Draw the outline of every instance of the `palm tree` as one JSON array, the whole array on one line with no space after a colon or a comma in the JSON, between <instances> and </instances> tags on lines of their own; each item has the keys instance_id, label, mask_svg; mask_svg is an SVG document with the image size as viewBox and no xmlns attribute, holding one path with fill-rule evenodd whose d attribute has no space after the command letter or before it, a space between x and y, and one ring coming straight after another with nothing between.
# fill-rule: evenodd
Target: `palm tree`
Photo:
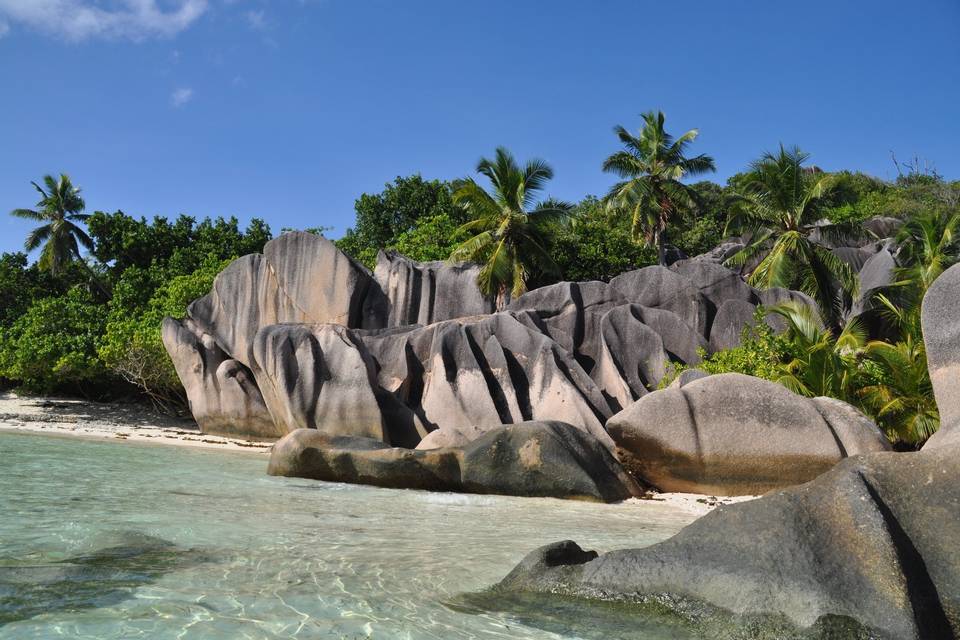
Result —
<instances>
[{"instance_id":1,"label":"palm tree","mask_svg":"<svg viewBox=\"0 0 960 640\"><path fill-rule=\"evenodd\" d=\"M810 397L827 396L851 402L858 388L859 359L866 341L866 332L856 319L849 322L836 334L830 329L825 327L816 311L808 305L797 302L785 302L768 309L786 320L787 326L784 337L790 346L791 359L781 365L776 381L798 394Z\"/></svg>"},{"instance_id":2,"label":"palm tree","mask_svg":"<svg viewBox=\"0 0 960 640\"><path fill-rule=\"evenodd\" d=\"M898 306L919 307L919 302L932 284L944 271L960 259L960 237L957 232L960 221L960 213L951 213L940 211L928 211L908 219L899 231L896 238L898 260L901 266L895 270L895 285L909 290L913 305L902 304Z\"/></svg>"},{"instance_id":3,"label":"palm tree","mask_svg":"<svg viewBox=\"0 0 960 640\"><path fill-rule=\"evenodd\" d=\"M879 340L869 341L864 351L866 357L874 366L873 383L863 386L859 393L864 403L875 416L878 424L884 428L891 440L904 442L914 445L920 444L936 432L939 427L939 412L934 398L921 331L919 306L903 308L896 305L882 293L877 298L888 318L901 334L901 339L893 344Z\"/></svg>"},{"instance_id":4,"label":"palm tree","mask_svg":"<svg viewBox=\"0 0 960 640\"><path fill-rule=\"evenodd\" d=\"M53 275L58 275L70 263L76 259L84 266L97 286L106 295L106 290L80 255L79 245L91 251L94 246L93 241L77 223L86 222L90 216L82 213L85 203L80 194L80 189L74 186L67 174L61 174L59 180L50 175L44 176L43 181L46 189L35 182L30 182L41 195L35 209L17 208L10 213L14 216L45 223L30 232L24 244L26 251L32 251L43 245L38 263L41 269L47 270Z\"/></svg>"},{"instance_id":5,"label":"palm tree","mask_svg":"<svg viewBox=\"0 0 960 640\"><path fill-rule=\"evenodd\" d=\"M471 219L458 230L473 235L454 249L450 261L474 261L482 264L477 283L484 295L497 295L497 309L504 307L508 291L514 298L526 291L526 280L534 272L556 275L559 270L548 251L550 226L566 221L572 212L572 204L552 200L537 203L536 196L553 176L553 169L542 160L534 159L521 168L511 153L503 147L497 147L493 161L482 157L475 170L489 179L492 188L489 193L472 178L457 181L454 185L453 201L464 209Z\"/></svg>"},{"instance_id":6,"label":"palm tree","mask_svg":"<svg viewBox=\"0 0 960 640\"><path fill-rule=\"evenodd\" d=\"M672 217L695 207L697 200L696 191L680 181L684 178L715 171L714 159L704 154L688 158L684 153L699 133L696 129L688 131L675 140L664 129L665 115L661 112L650 112L641 115L645 123L638 136L631 135L624 127L617 125L614 130L625 149L612 154L603 162L603 171L617 174L622 180L611 187L605 199L611 209L631 214L633 238L643 237L646 243L657 248L659 264L665 265L666 229Z\"/></svg>"},{"instance_id":7,"label":"palm tree","mask_svg":"<svg viewBox=\"0 0 960 640\"><path fill-rule=\"evenodd\" d=\"M749 277L750 284L762 288L783 287L802 290L817 302L826 321L836 330L841 330L844 307L844 292L850 297L856 296L858 281L851 267L810 237L815 230L820 237L831 239L856 235L849 225L829 225L817 224L820 205L833 186L831 178L803 166L809 155L796 147L785 149L782 144L778 154L766 153L751 165L751 171L746 175L725 231L728 235L732 230L752 232L748 245L726 261L728 265L741 266L757 256L763 256Z\"/></svg>"}]
</instances>

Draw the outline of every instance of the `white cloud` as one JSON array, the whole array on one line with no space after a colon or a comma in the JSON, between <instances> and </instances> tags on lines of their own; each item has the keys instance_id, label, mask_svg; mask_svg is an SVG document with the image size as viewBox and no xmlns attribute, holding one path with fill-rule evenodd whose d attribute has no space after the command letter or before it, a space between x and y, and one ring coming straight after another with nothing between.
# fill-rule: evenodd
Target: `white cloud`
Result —
<instances>
[{"instance_id":1,"label":"white cloud","mask_svg":"<svg viewBox=\"0 0 960 640\"><path fill-rule=\"evenodd\" d=\"M193 90L190 88L182 87L173 91L170 98L171 104L174 108L181 108L193 99Z\"/></svg>"},{"instance_id":2,"label":"white cloud","mask_svg":"<svg viewBox=\"0 0 960 640\"><path fill-rule=\"evenodd\" d=\"M0 0L0 16L42 32L74 41L96 38L126 39L138 41L156 37L170 37L188 28L207 10L209 0Z\"/></svg>"},{"instance_id":3,"label":"white cloud","mask_svg":"<svg viewBox=\"0 0 960 640\"><path fill-rule=\"evenodd\" d=\"M8 23L4 20L0 20L0 38L2 38L9 33L10 28Z\"/></svg>"},{"instance_id":4,"label":"white cloud","mask_svg":"<svg viewBox=\"0 0 960 640\"><path fill-rule=\"evenodd\" d=\"M264 10L249 10L244 13L244 16L250 28L256 30L262 30L266 27L265 12Z\"/></svg>"}]
</instances>

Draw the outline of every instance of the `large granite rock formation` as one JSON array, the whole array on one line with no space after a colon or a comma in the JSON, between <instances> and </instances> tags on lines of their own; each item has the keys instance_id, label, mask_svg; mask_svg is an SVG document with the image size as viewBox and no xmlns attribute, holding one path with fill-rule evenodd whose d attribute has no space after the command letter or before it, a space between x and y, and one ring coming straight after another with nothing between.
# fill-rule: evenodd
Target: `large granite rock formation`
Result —
<instances>
[{"instance_id":1,"label":"large granite rock formation","mask_svg":"<svg viewBox=\"0 0 960 640\"><path fill-rule=\"evenodd\" d=\"M602 393L574 358L551 338L521 322L511 314L499 313L386 331L366 333L358 338L372 358L378 386L398 401L405 409L400 421L412 423L421 432L433 432L420 444L421 448L461 445L500 425L533 420L560 420L584 430L611 448L612 444L602 425L610 413Z\"/></svg>"},{"instance_id":2,"label":"large granite rock formation","mask_svg":"<svg viewBox=\"0 0 960 640\"><path fill-rule=\"evenodd\" d=\"M616 551L602 555L585 551L571 541L546 546L532 553L494 589L502 595L531 592L619 602L656 603L684 616L686 611L698 612L699 624L710 626L701 613L717 607L736 616L748 616L750 627L744 638L782 638L782 631L767 631L756 623L756 615L771 618L785 617L806 630L804 638L883 638L897 640L953 640L960 636L960 477L960 327L960 265L947 270L928 291L923 303L922 319L930 371L942 421L941 430L917 453L882 452L848 458L826 473L806 484L771 493L757 500L717 509L665 542L647 548ZM823 622L840 617L855 621L862 629L841 635L824 630ZM680 386L686 391L711 379L706 377ZM690 606L690 602L707 604L707 608Z\"/></svg>"},{"instance_id":3,"label":"large granite rock formation","mask_svg":"<svg viewBox=\"0 0 960 640\"><path fill-rule=\"evenodd\" d=\"M608 420L607 429L616 443L619 456L630 471L661 490L724 495L752 495L812 480L847 456L886 450L890 447L880 430L857 410L843 402L826 398L807 399L776 383L740 374L731 373L711 376L649 394Z\"/></svg>"},{"instance_id":4,"label":"large granite rock formation","mask_svg":"<svg viewBox=\"0 0 960 640\"><path fill-rule=\"evenodd\" d=\"M373 485L382 487L581 499L610 502L641 494L639 487L601 443L581 430L561 422L524 422L491 430L463 447L435 449L427 451L392 448L375 439L342 436L332 437L311 429L299 429L287 435L273 447L268 474Z\"/></svg>"},{"instance_id":5,"label":"large granite rock formation","mask_svg":"<svg viewBox=\"0 0 960 640\"><path fill-rule=\"evenodd\" d=\"M393 327L415 324L427 325L435 322L468 316L488 314L495 312L495 301L491 297L482 295L475 283L479 272L479 266L474 264L450 264L443 262L418 263L394 251L387 252L379 251L374 277L383 295L380 313L385 319L384 326Z\"/></svg>"},{"instance_id":6,"label":"large granite rock formation","mask_svg":"<svg viewBox=\"0 0 960 640\"><path fill-rule=\"evenodd\" d=\"M924 450L949 446L960 447L960 265L955 265L944 272L928 290L923 300L921 319L930 377L940 415L941 427L925 444Z\"/></svg>"},{"instance_id":7,"label":"large granite rock formation","mask_svg":"<svg viewBox=\"0 0 960 640\"><path fill-rule=\"evenodd\" d=\"M173 362L179 378L183 383L193 416L204 433L269 440L282 436L285 431L277 428L250 370L222 350L211 335L201 330L194 321L188 318L182 321L165 318L162 325L162 339Z\"/></svg>"},{"instance_id":8,"label":"large granite rock formation","mask_svg":"<svg viewBox=\"0 0 960 640\"><path fill-rule=\"evenodd\" d=\"M652 600L676 607L682 616L684 600L702 601L740 615L769 614L785 616L799 627L810 627L828 617L849 617L872 630L874 635L809 637L875 637L902 640L951 640L960 634L960 554L955 543L960 535L960 469L954 448L911 454L883 453L849 459L811 483L774 493L757 500L716 509L667 541L647 548L616 551L601 555L584 551L572 542L558 543L534 551L495 588L504 593L538 592L594 599L641 603ZM762 626L753 625L749 638L781 638L780 632L765 633Z\"/></svg>"}]
</instances>

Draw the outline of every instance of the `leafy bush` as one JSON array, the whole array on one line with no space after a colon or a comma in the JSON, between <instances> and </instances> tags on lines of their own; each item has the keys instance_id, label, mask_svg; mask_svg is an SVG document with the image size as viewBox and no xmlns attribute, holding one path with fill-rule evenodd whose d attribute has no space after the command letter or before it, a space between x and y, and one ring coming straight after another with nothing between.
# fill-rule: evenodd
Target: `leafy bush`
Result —
<instances>
[{"instance_id":1,"label":"leafy bush","mask_svg":"<svg viewBox=\"0 0 960 640\"><path fill-rule=\"evenodd\" d=\"M661 382L660 387L665 389L682 371L692 368L699 369L709 374L738 373L778 382L783 374L783 363L789 360L796 352L796 347L786 335L776 333L765 321L770 311L759 307L755 313L753 326L744 327L739 347L710 354L700 350L702 361L695 365L675 365L672 373Z\"/></svg>"},{"instance_id":2,"label":"leafy bush","mask_svg":"<svg viewBox=\"0 0 960 640\"><path fill-rule=\"evenodd\" d=\"M206 294L211 288L214 278L230 262L217 260L211 257L194 273L174 277L159 287L143 308L131 315L127 302L131 282L121 282L116 288L105 333L98 346L98 355L106 367L126 381L140 389L162 408L175 411L185 406L183 389L161 340L161 324L164 317L183 318L190 302Z\"/></svg>"},{"instance_id":3,"label":"leafy bush","mask_svg":"<svg viewBox=\"0 0 960 640\"><path fill-rule=\"evenodd\" d=\"M37 299L23 315L7 327L0 327L0 376L18 382L26 390L43 393L62 392L87 394L107 392L111 383L111 375L97 354L96 345L105 328L106 318L103 307L95 302L89 291L81 286L74 286L65 295Z\"/></svg>"},{"instance_id":4,"label":"leafy bush","mask_svg":"<svg viewBox=\"0 0 960 640\"><path fill-rule=\"evenodd\" d=\"M557 227L552 234L551 257L559 268L563 279L573 281L609 280L623 272L657 263L656 250L633 241L628 221L608 212L596 197L586 197L576 208L570 224ZM554 282L555 278L536 283L542 285Z\"/></svg>"}]
</instances>

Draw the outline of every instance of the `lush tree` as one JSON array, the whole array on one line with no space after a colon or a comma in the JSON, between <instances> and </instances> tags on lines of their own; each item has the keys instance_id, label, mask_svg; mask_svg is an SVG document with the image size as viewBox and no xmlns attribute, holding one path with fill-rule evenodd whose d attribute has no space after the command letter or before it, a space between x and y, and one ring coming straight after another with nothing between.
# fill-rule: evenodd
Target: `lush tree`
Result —
<instances>
[{"instance_id":1,"label":"lush tree","mask_svg":"<svg viewBox=\"0 0 960 640\"><path fill-rule=\"evenodd\" d=\"M235 217L198 220L183 214L171 222L168 218L158 216L149 221L144 217L136 218L118 211L114 213L95 212L88 220L88 227L95 246L93 254L101 263L109 265L111 273L117 278L130 267L147 269L155 265L168 267L177 274L185 274L197 270L211 255L222 259L260 252L271 237L270 228L264 221L254 218L243 231Z\"/></svg>"},{"instance_id":2,"label":"lush tree","mask_svg":"<svg viewBox=\"0 0 960 640\"><path fill-rule=\"evenodd\" d=\"M687 149L699 134L695 128L675 139L664 130L665 117L662 112L643 114L644 125L637 137L619 125L613 129L625 148L609 156L603 163L603 170L617 175L623 180L612 186L606 198L610 206L630 216L635 237L642 235L648 244L657 247L659 265L666 265L665 245L668 226L673 218L696 206L697 195L695 190L681 181L684 177L692 177L716 170L713 159L706 155L686 157Z\"/></svg>"},{"instance_id":3,"label":"lush tree","mask_svg":"<svg viewBox=\"0 0 960 640\"><path fill-rule=\"evenodd\" d=\"M5 253L0 256L0 327L7 327L27 311L34 300L56 293L63 293L57 289L57 282L47 272L40 270L36 264L28 265L28 256L23 253Z\"/></svg>"},{"instance_id":4,"label":"lush tree","mask_svg":"<svg viewBox=\"0 0 960 640\"><path fill-rule=\"evenodd\" d=\"M59 180L50 174L43 177L44 188L35 182L30 182L41 195L35 209L19 208L11 212L12 216L44 223L29 233L24 245L28 252L42 247L39 262L40 268L48 271L55 276L61 274L72 261L76 260L86 265L80 254L80 245L89 251L94 247L93 241L79 224L85 222L90 216L81 212L86 207L78 187L74 186L67 174L61 174ZM108 293L98 277L88 268L92 281L104 294Z\"/></svg>"},{"instance_id":5,"label":"lush tree","mask_svg":"<svg viewBox=\"0 0 960 640\"><path fill-rule=\"evenodd\" d=\"M136 283L130 280L122 280L116 288L104 334L98 341L98 355L105 366L128 383L137 387L159 408L168 412L182 411L186 406L184 392L161 340L161 324L164 317L183 317L190 302L206 294L210 289L216 275L229 264L229 260L221 261L210 255L203 265L194 272L173 277L157 289L144 307L131 314L129 301L139 297L134 290ZM134 267L128 270L125 274L138 269Z\"/></svg>"},{"instance_id":6,"label":"lush tree","mask_svg":"<svg viewBox=\"0 0 960 640\"><path fill-rule=\"evenodd\" d=\"M98 394L109 393L112 379L109 373L97 356L96 343L104 328L106 316L102 304L97 302L84 287L74 286L63 296L47 297L35 301L25 313L8 327L0 327L0 377L15 381L28 390L42 392L94 393Z\"/></svg>"},{"instance_id":7,"label":"lush tree","mask_svg":"<svg viewBox=\"0 0 960 640\"><path fill-rule=\"evenodd\" d=\"M748 245L728 260L730 265L742 265L757 257L762 257L749 276L750 284L762 288L783 287L801 290L811 296L817 303L831 327L841 330L845 299L856 294L857 278L852 268L810 237L815 230L821 237L836 238L853 233L848 227L837 225L818 225L821 201L831 188L832 178L803 166L809 156L796 147L788 149L781 146L777 154L766 153L751 165L752 169L739 183L741 192L728 224L728 230L748 231L753 234Z\"/></svg>"},{"instance_id":8,"label":"lush tree","mask_svg":"<svg viewBox=\"0 0 960 640\"><path fill-rule=\"evenodd\" d=\"M421 220L436 219L444 214L458 225L466 221L462 211L453 206L451 186L447 183L437 180L427 181L417 174L406 177L397 177L393 183L386 184L382 192L375 194L362 194L355 202L356 222L343 237L335 242L340 249L371 268L375 265L377 251L394 246L401 235L411 232Z\"/></svg>"},{"instance_id":9,"label":"lush tree","mask_svg":"<svg viewBox=\"0 0 960 640\"><path fill-rule=\"evenodd\" d=\"M634 243L629 224L622 217L610 211L596 197L587 197L574 208L568 225L558 226L553 232L549 250L552 258L565 278L572 281L588 281L595 280L608 281L619 274L656 263L657 259L654 249ZM556 277L541 277L533 283L542 286L556 281Z\"/></svg>"},{"instance_id":10,"label":"lush tree","mask_svg":"<svg viewBox=\"0 0 960 640\"><path fill-rule=\"evenodd\" d=\"M467 239L466 233L461 230L462 220L454 218L450 212L447 211L419 218L413 227L403 232L391 241L388 247L395 250L412 259L420 262L445 260L456 248L460 244Z\"/></svg>"},{"instance_id":11,"label":"lush tree","mask_svg":"<svg viewBox=\"0 0 960 640\"><path fill-rule=\"evenodd\" d=\"M727 208L731 197L727 190L715 183L708 181L702 181L689 185L695 194L697 206L691 209L684 209L680 218L673 225L674 229L671 239L672 244L689 256L695 256L709 251L717 247L724 238L724 233L727 217Z\"/></svg>"},{"instance_id":12,"label":"lush tree","mask_svg":"<svg viewBox=\"0 0 960 640\"><path fill-rule=\"evenodd\" d=\"M511 153L502 147L498 147L494 159L481 158L476 170L490 181L491 191L487 191L471 177L456 182L453 201L464 208L471 219L460 230L473 235L451 253L450 260L479 262L482 266L478 278L478 285L485 294L497 296L498 308L503 306L508 292L515 297L526 291L527 279L534 273L558 274L559 270L548 251L551 227L568 220L573 205L553 200L537 203L537 196L553 176L553 169L542 160L534 159L521 168Z\"/></svg>"}]
</instances>

